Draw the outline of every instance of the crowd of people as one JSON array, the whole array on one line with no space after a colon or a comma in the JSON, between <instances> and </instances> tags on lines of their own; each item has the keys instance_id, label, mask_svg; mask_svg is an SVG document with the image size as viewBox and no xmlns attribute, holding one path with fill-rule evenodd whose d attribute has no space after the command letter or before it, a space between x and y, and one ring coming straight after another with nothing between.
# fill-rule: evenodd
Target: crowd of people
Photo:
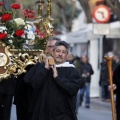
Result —
<instances>
[{"instance_id":1,"label":"crowd of people","mask_svg":"<svg viewBox=\"0 0 120 120\"><path fill-rule=\"evenodd\" d=\"M91 75L95 74L94 73L94 71L91 64L89 63L88 56L86 55L82 55L80 59L78 56L74 57L67 57L70 58L74 58L72 59L68 59L68 61L72 62L75 66L75 67L79 73L80 77L83 82L83 86L80 90L80 93L77 94L76 109L76 113L78 110L78 108L82 105L84 98L84 94L85 96L85 108L90 108L90 91ZM74 55L68 54L68 56L72 56Z\"/></svg>"},{"instance_id":2,"label":"crowd of people","mask_svg":"<svg viewBox=\"0 0 120 120\"><path fill-rule=\"evenodd\" d=\"M43 62L40 61L34 65L29 66L26 68L27 72L23 74L22 74L16 78L12 77L2 81L0 84L0 120L10 120L10 116L12 103L16 105L16 110L17 120L61 120L59 119L66 120L77 120L76 113L75 114L76 104L76 95L79 89L83 87L83 83L81 79L80 78L78 71L76 70L74 65L69 62L66 62L68 53L69 53L69 46L66 42L54 37L53 37L49 39L49 40L46 47L46 54L53 57L54 61L54 62L50 63L49 57L46 57L46 60Z\"/></svg>"},{"instance_id":3,"label":"crowd of people","mask_svg":"<svg viewBox=\"0 0 120 120\"><path fill-rule=\"evenodd\" d=\"M44 62L38 61L35 65L31 65L26 67L27 72L18 76L18 78L14 78L14 75L10 78L0 81L0 120L10 120L11 107L13 103L16 107L16 112L17 120L62 120L77 120L76 114L80 106L82 106L85 100L85 108L90 108L90 89L91 77L94 73L92 66L89 62L89 59L87 55L80 56L82 57L75 56L69 51L69 44L56 37L51 37L48 41L45 52L47 56L46 57ZM110 99L110 94L108 88L109 84L108 79L109 79L106 61L104 60L101 64L101 71L99 83L102 89L102 100L104 101ZM120 100L119 95L119 91L120 87L119 80L120 76L119 75L120 65L116 55L115 61L115 67L113 76L114 86L116 86L115 91L117 97L116 98L117 108L116 106L117 113L120 113L120 106L119 102ZM50 63L50 55L54 59ZM120 119L118 114L117 119L118 120Z\"/></svg>"}]
</instances>

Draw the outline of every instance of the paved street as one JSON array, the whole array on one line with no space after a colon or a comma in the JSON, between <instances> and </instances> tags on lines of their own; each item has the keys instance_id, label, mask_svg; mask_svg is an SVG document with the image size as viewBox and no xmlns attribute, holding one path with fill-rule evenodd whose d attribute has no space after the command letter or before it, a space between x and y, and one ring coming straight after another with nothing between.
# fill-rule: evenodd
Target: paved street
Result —
<instances>
[{"instance_id":1,"label":"paved street","mask_svg":"<svg viewBox=\"0 0 120 120\"><path fill-rule=\"evenodd\" d=\"M107 103L103 102L103 103L99 101L95 103L95 100L94 103L92 100L91 102L91 108L90 109L86 109L84 106L84 104L81 108L80 106L78 110L78 116L77 114L78 120L112 120L111 108L110 103Z\"/></svg>"},{"instance_id":2,"label":"paved street","mask_svg":"<svg viewBox=\"0 0 120 120\"><path fill-rule=\"evenodd\" d=\"M111 113L110 111L98 110L92 108L90 109L86 109L82 107L82 108L79 109L79 112L77 116L78 116L78 120L112 120Z\"/></svg>"},{"instance_id":3,"label":"paved street","mask_svg":"<svg viewBox=\"0 0 120 120\"><path fill-rule=\"evenodd\" d=\"M14 104L12 107L11 116L11 120L17 120L16 117L16 110Z\"/></svg>"},{"instance_id":4,"label":"paved street","mask_svg":"<svg viewBox=\"0 0 120 120\"><path fill-rule=\"evenodd\" d=\"M101 100L97 99L93 98L95 99L91 99L91 107L90 109L86 109L84 106L84 105L83 103L82 107L79 107L77 116L78 118L78 120L112 120L111 108L110 103L111 102L102 102ZM14 104L12 108L11 120L16 120L16 115L15 108Z\"/></svg>"}]
</instances>

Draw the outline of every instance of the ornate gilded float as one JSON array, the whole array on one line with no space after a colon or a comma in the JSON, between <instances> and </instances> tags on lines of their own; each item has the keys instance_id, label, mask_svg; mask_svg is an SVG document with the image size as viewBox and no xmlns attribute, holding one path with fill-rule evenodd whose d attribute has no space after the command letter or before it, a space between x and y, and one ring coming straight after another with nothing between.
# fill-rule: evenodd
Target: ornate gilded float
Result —
<instances>
[{"instance_id":1,"label":"ornate gilded float","mask_svg":"<svg viewBox=\"0 0 120 120\"><path fill-rule=\"evenodd\" d=\"M38 61L40 56L44 53L44 49L37 49L36 50L34 46L39 42L42 46L44 48L46 45L48 38L53 35L53 26L52 24L53 20L51 17L51 0L48 0L47 3L48 3L47 10L47 16L45 19L42 15L42 0L39 0L38 7L38 14L36 18L33 22L30 23L20 18L15 20L14 16L15 16L13 12L9 12L9 11L4 12L2 16L1 15L0 32L0 81L5 79L13 75L16 77L21 74L26 72L26 67L29 65L34 64ZM31 10L24 9L23 12L26 18L29 17L34 17L34 12ZM19 4L13 4L11 7L16 10L20 8ZM29 26L31 28L33 28L33 25L35 29L34 33L31 33L31 31L28 35L29 30ZM28 38L31 39L32 39L32 44L29 44L28 42ZM24 22L22 23L24 24L20 24L20 21ZM0 6L2 7L5 3L4 3ZM26 32L26 33L23 32L27 31ZM43 59L41 58L40 58L41 60Z\"/></svg>"}]
</instances>

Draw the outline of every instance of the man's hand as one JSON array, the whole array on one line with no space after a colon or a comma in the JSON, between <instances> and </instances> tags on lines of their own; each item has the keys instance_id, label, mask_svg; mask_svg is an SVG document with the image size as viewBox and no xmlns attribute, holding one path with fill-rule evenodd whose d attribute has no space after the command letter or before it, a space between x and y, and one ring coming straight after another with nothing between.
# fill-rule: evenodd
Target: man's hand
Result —
<instances>
[{"instance_id":1,"label":"man's hand","mask_svg":"<svg viewBox=\"0 0 120 120\"><path fill-rule=\"evenodd\" d=\"M111 87L109 84L108 89L109 90L115 90L117 88L116 84L113 84Z\"/></svg>"},{"instance_id":2,"label":"man's hand","mask_svg":"<svg viewBox=\"0 0 120 120\"><path fill-rule=\"evenodd\" d=\"M49 69L50 68L48 60L48 58L46 58L45 63L45 68Z\"/></svg>"},{"instance_id":3,"label":"man's hand","mask_svg":"<svg viewBox=\"0 0 120 120\"><path fill-rule=\"evenodd\" d=\"M88 71L86 75L89 76L90 76L90 73Z\"/></svg>"},{"instance_id":4,"label":"man's hand","mask_svg":"<svg viewBox=\"0 0 120 120\"><path fill-rule=\"evenodd\" d=\"M51 67L53 71L53 76L55 79L58 75L58 74L55 64L51 66Z\"/></svg>"}]
</instances>

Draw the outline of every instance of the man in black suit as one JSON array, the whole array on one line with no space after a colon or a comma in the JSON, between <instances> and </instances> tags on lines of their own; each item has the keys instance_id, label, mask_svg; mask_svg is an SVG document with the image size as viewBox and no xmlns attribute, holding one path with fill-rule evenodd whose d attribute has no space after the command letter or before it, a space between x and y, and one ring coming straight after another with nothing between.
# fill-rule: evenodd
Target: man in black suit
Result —
<instances>
[{"instance_id":1,"label":"man in black suit","mask_svg":"<svg viewBox=\"0 0 120 120\"><path fill-rule=\"evenodd\" d=\"M13 77L5 79L0 82L0 120L10 120L11 109L13 96L15 91L15 82Z\"/></svg>"},{"instance_id":2,"label":"man in black suit","mask_svg":"<svg viewBox=\"0 0 120 120\"><path fill-rule=\"evenodd\" d=\"M18 77L16 80L17 83L16 86L15 94L14 99L14 103L16 106L17 120L29 120L31 119L32 111L31 113L32 109L31 104L34 105L36 101L37 97L37 90L33 90L33 89L29 83L24 82L24 80L23 80L26 73L24 74L23 74L19 76ZM56 37L53 37L49 38L46 48L46 54L47 54L51 55L53 50L54 44L58 41L60 41L60 39ZM29 76L29 78L31 78L37 70L37 66L39 65L39 61L36 66L35 64L35 66L33 65L29 66L26 68L27 72L32 69L33 70ZM34 97L34 101L33 99Z\"/></svg>"}]
</instances>

